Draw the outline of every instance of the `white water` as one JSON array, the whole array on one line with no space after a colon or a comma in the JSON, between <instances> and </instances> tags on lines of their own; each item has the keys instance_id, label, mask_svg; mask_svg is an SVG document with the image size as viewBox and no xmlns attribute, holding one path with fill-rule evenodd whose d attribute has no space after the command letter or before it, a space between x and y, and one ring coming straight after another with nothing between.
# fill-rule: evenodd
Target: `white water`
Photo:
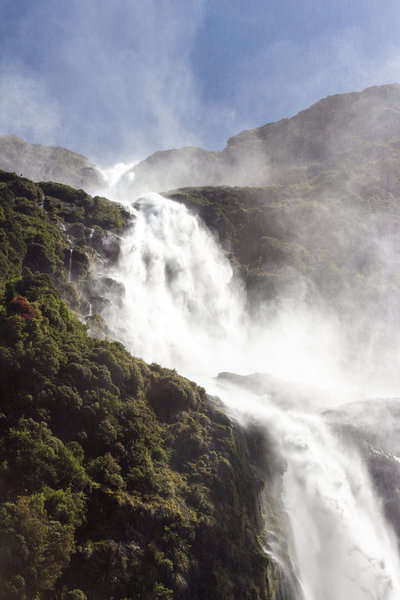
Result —
<instances>
[{"instance_id":1,"label":"white water","mask_svg":"<svg viewBox=\"0 0 400 600\"><path fill-rule=\"evenodd\" d=\"M129 163L118 163L111 167L97 167L97 169L103 176L107 184L107 189L102 191L102 193L111 193L115 195L119 182L123 175L128 174L130 180L133 181L133 174L128 172L137 164L137 160Z\"/></svg>"},{"instance_id":2,"label":"white water","mask_svg":"<svg viewBox=\"0 0 400 600\"><path fill-rule=\"evenodd\" d=\"M211 367L212 373L223 356L230 351L230 344L242 345L243 332L240 326L244 313L240 289L234 286L232 279L232 269L215 242L198 220L191 215L184 206L166 199L156 194L150 194L136 202L134 213L136 218L133 230L123 241L122 256L117 272L111 274L125 284L126 294L122 307L115 320L113 313L106 314L107 320L112 323L119 339L123 339L134 353L149 362L156 361L172 368L178 368L186 374L202 374Z\"/></svg>"},{"instance_id":3,"label":"white water","mask_svg":"<svg viewBox=\"0 0 400 600\"><path fill-rule=\"evenodd\" d=\"M68 272L68 281L71 282L72 280L72 261L73 253L73 249L72 246L69 250L69 256L67 274Z\"/></svg>"},{"instance_id":4,"label":"white water","mask_svg":"<svg viewBox=\"0 0 400 600\"><path fill-rule=\"evenodd\" d=\"M230 264L219 245L204 224L183 205L153 193L141 197L131 209L135 217L135 223L131 231L123 240L122 257L117 267L109 275L124 284L127 293L118 312L111 309L106 315L107 320L131 351L149 362L156 361L193 378L214 377L219 371L228 370L240 373L268 370L281 377L289 378L323 387L326 380L337 380L334 391L342 386L338 373L341 359L333 324L328 323L324 315L311 314L298 302L285 301L273 318L266 305L262 323L252 323L246 312L246 297L243 285L234 275Z\"/></svg>"},{"instance_id":5,"label":"white water","mask_svg":"<svg viewBox=\"0 0 400 600\"><path fill-rule=\"evenodd\" d=\"M382 515L380 503L377 499L364 463L355 448L343 443L332 433L321 415L302 411L302 407L286 411L266 397L258 398L247 394L244 421L256 422L272 435L279 455L285 459L288 466L283 478L283 500L292 535L292 559L295 572L298 577L304 600L394 600L400 598L400 578L398 548L394 534ZM243 393L233 393L230 398L228 410L243 414Z\"/></svg>"},{"instance_id":6,"label":"white water","mask_svg":"<svg viewBox=\"0 0 400 600\"><path fill-rule=\"evenodd\" d=\"M245 294L217 243L202 223L183 206L155 194L140 198L133 209L136 224L124 239L121 262L111 275L125 284L126 293L118 308L109 309L105 316L118 337L134 354L170 367L206 386L207 390L221 396L229 412L244 423L257 421L275 441L276 451L288 465L283 478L283 499L292 536L292 560L305 600L400 600L400 565L396 541L383 516L363 462L357 452L335 436L319 413L336 396L339 405L349 382L340 385L340 346L334 326L317 313L311 314L304 307L285 304L272 314L266 305L261 322L253 323L246 312ZM293 397L259 397L229 385L219 386L210 378L220 371L246 372L263 371L320 388L307 399L304 393L298 396L298 405L293 408Z\"/></svg>"}]
</instances>

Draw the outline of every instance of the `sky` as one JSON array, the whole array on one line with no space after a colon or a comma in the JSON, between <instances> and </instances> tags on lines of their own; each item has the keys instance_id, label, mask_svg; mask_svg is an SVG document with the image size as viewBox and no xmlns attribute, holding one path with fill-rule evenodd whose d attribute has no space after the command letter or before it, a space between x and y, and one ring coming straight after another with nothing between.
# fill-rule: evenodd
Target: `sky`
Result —
<instances>
[{"instance_id":1,"label":"sky","mask_svg":"<svg viewBox=\"0 0 400 600\"><path fill-rule=\"evenodd\" d=\"M158 150L193 145L221 151L230 135L290 116L328 95L364 89L372 85L400 82L400 2L394 0L277 0L109 0L0 0L0 134L15 134L33 143L62 146L83 154L102 167L118 162L139 160Z\"/></svg>"}]
</instances>

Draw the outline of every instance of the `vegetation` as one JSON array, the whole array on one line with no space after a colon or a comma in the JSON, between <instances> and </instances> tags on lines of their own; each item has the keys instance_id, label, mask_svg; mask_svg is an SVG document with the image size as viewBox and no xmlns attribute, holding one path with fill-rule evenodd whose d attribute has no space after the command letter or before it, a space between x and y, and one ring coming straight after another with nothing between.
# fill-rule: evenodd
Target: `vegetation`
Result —
<instances>
[{"instance_id":1,"label":"vegetation","mask_svg":"<svg viewBox=\"0 0 400 600\"><path fill-rule=\"evenodd\" d=\"M60 296L70 297L73 284L68 281L68 235L82 236L92 226L119 229L127 220L121 207L57 184L34 184L13 174L0 173L1 242L0 262L0 599L150 600L218 598L260 600L269 598L267 574L271 577L271 567L258 537L260 529L257 494L248 463L244 440L217 406L207 398L204 389L157 364L149 365L129 355L121 344L88 336L86 326L73 315ZM73 229L78 220L83 228ZM82 244L81 252L91 252Z\"/></svg>"},{"instance_id":2,"label":"vegetation","mask_svg":"<svg viewBox=\"0 0 400 600\"><path fill-rule=\"evenodd\" d=\"M73 223L82 224L87 227L100 227L108 231L121 232L126 226L130 219L130 214L120 205L98 196L93 198L83 190L76 190L68 186L52 182L41 182L40 187L46 195L45 207L53 219L57 217L62 219L69 223Z\"/></svg>"},{"instance_id":3,"label":"vegetation","mask_svg":"<svg viewBox=\"0 0 400 600\"><path fill-rule=\"evenodd\" d=\"M39 184L0 170L0 600L269 600L281 598L282 576L263 551L257 491L262 485L260 474L272 482L286 466L276 463L257 427L244 438L201 387L158 365L149 365L129 355L121 344L88 336L87 326L75 316L88 314L86 294L97 293L90 268L99 257L109 262L118 259L119 236L130 223L130 216L121 206L50 180ZM177 189L167 195L197 211L222 242L231 261L244 278L254 308L260 299L290 296L296 301L319 301L335 313L358 352L357 336L367 336L373 321L383 353L385 332L400 319L399 304L388 300L399 293L400 252L397 237L400 225L399 146L395 125L400 104L398 85L327 99L292 118L232 137L222 154L191 148L157 154L135 167L134 189L146 189L150 180L160 188L177 185L229 182L260 187L205 187ZM31 147L16 138L2 139L3 155L24 172L35 163L32 179L51 179L62 162L62 180L81 186L100 177L87 160L62 149ZM277 504L266 507L268 528L279 541L286 538ZM389 481L377 457L372 468L377 483ZM91 320L91 331L105 335L100 315ZM397 514L397 497L394 493L386 507L388 515ZM248 451L252 456L255 472L249 468Z\"/></svg>"},{"instance_id":4,"label":"vegetation","mask_svg":"<svg viewBox=\"0 0 400 600\"><path fill-rule=\"evenodd\" d=\"M304 183L251 188L207 187L181 189L166 193L168 197L183 203L197 212L210 228L220 237L232 262L242 274L251 298L257 302L260 296L271 298L292 293L294 285L302 278L307 280L312 294L317 289L321 299L336 309L347 303L356 306L358 302L382 303L389 289L399 291L398 271L400 263L396 233L400 224L400 194L384 185L367 185L361 176L341 186L336 171L326 176L311 179ZM349 307L346 312L350 319L354 318ZM382 253L383 244L392 250Z\"/></svg>"}]
</instances>

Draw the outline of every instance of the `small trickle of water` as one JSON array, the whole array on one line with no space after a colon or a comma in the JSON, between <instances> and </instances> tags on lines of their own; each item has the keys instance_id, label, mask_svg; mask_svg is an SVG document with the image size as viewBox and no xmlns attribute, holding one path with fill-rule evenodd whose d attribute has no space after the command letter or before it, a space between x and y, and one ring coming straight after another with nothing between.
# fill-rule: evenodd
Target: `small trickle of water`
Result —
<instances>
[{"instance_id":1,"label":"small trickle of water","mask_svg":"<svg viewBox=\"0 0 400 600\"><path fill-rule=\"evenodd\" d=\"M73 248L70 248L69 251L68 271L68 281L71 282L72 280L72 262L73 252Z\"/></svg>"}]
</instances>

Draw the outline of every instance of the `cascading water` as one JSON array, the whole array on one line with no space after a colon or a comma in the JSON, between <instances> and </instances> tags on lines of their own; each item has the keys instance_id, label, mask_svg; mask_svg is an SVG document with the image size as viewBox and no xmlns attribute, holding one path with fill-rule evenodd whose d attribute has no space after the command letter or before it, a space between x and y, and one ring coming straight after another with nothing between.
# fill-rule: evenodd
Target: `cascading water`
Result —
<instances>
[{"instance_id":1,"label":"cascading water","mask_svg":"<svg viewBox=\"0 0 400 600\"><path fill-rule=\"evenodd\" d=\"M73 253L73 249L72 246L69 250L68 269L67 268L68 277L68 281L71 282L72 280L72 261Z\"/></svg>"},{"instance_id":2,"label":"cascading water","mask_svg":"<svg viewBox=\"0 0 400 600\"><path fill-rule=\"evenodd\" d=\"M275 402L266 397L258 398L250 394L237 393L234 389L228 400L228 410L234 415L238 413L246 424L256 421L258 428L263 427L273 439L275 451L285 462L286 468L282 483L282 498L291 534L292 556L293 567L299 581L301 598L305 600L334 600L341 599L362 600L394 600L400 597L400 578L398 548L394 533L383 517L380 503L377 498L365 465L356 448L350 442L346 443L333 433L322 415L303 411L300 405L297 410L284 410ZM247 408L243 412L243 402Z\"/></svg>"},{"instance_id":3,"label":"cascading water","mask_svg":"<svg viewBox=\"0 0 400 600\"><path fill-rule=\"evenodd\" d=\"M240 321L244 314L240 288L234 286L232 270L215 241L202 225L184 206L155 194L150 194L138 201L134 207L135 223L131 233L123 240L122 257L117 271L111 274L125 285L126 295L116 316L111 309L106 315L107 321L111 323L119 338L124 340L133 352L148 361L156 361L172 368L178 368L186 374L204 373L205 365L213 365L213 371L223 355L229 353L231 344L240 345L242 333Z\"/></svg>"},{"instance_id":4,"label":"cascading water","mask_svg":"<svg viewBox=\"0 0 400 600\"><path fill-rule=\"evenodd\" d=\"M183 205L154 193L140 198L131 209L134 217L134 226L122 241L121 258L117 266L107 275L122 283L126 291L117 311L111 305L104 315L119 339L123 340L133 353L149 362L155 361L171 368L175 368L188 377L196 378L213 377L218 372L228 369L238 372L265 371L266 367L279 376L286 377L289 369L291 376L297 380L315 381L315 371L319 373L320 381L331 379L337 368L338 360L335 333L325 319L316 313L311 316L304 314L297 299L295 309L289 302L281 306L279 315L272 320L266 307L262 325L252 322L246 311L246 294L243 284L234 276L232 268L219 245L205 225ZM317 338L315 331L321 332Z\"/></svg>"},{"instance_id":5,"label":"cascading water","mask_svg":"<svg viewBox=\"0 0 400 600\"><path fill-rule=\"evenodd\" d=\"M396 540L384 517L365 466L356 448L333 432L322 415L324 392L316 393L308 405L303 400L306 395L297 395L295 408L284 396L259 396L224 382L224 386L211 378L221 371L245 372L268 371L296 379L302 373L311 384L317 372L326 380L329 372L335 374L336 358L326 367L326 357L336 353L328 325L315 314L306 319L302 313L282 309L282 315L272 322L254 323L246 312L244 288L234 278L230 264L206 227L182 205L153 193L138 200L132 209L135 217L134 225L123 241L121 260L111 275L124 284L126 292L118 307L109 307L104 316L118 338L137 356L174 368L205 386L207 390L220 396L231 414L246 424L256 420L274 441L274 450L286 466L283 476L282 492L291 538L292 564L300 585L298 594L305 600L398 600L400 596L400 565ZM313 330L315 344L308 341ZM319 324L321 336L315 336Z\"/></svg>"}]
</instances>

